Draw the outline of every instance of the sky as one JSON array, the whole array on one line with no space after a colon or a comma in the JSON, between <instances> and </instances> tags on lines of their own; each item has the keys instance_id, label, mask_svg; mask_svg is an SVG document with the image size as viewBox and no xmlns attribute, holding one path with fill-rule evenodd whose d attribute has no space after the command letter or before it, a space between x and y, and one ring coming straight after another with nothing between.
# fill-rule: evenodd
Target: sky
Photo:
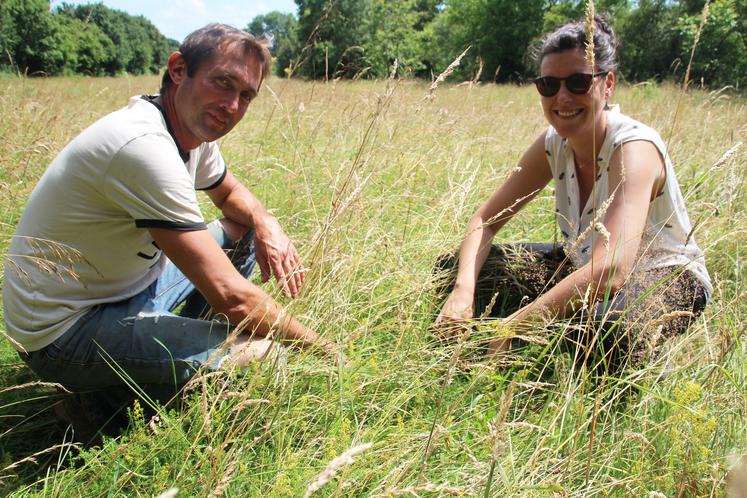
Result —
<instances>
[{"instance_id":1,"label":"sky","mask_svg":"<svg viewBox=\"0 0 747 498\"><path fill-rule=\"evenodd\" d=\"M180 42L192 31L210 22L220 22L233 25L238 28L245 28L256 15L263 14L276 10L295 14L297 10L294 0L173 0L169 1L149 0L89 0L77 1L66 0L66 3L75 4L102 3L108 7L126 12L133 15L142 15L152 22L166 37L174 39ZM53 8L62 4L64 0L52 0L51 4Z\"/></svg>"}]
</instances>

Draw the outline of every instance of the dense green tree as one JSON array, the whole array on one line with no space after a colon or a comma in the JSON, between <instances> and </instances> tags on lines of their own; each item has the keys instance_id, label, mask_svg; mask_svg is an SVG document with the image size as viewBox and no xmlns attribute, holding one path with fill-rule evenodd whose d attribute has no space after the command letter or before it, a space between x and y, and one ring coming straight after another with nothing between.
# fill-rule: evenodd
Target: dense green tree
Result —
<instances>
[{"instance_id":1,"label":"dense green tree","mask_svg":"<svg viewBox=\"0 0 747 498\"><path fill-rule=\"evenodd\" d=\"M105 69L115 57L115 48L110 40L95 24L87 23L75 18L64 16L58 16L60 47L65 58L64 63L64 73L69 74L77 73L95 76L105 75Z\"/></svg>"},{"instance_id":2,"label":"dense green tree","mask_svg":"<svg viewBox=\"0 0 747 498\"><path fill-rule=\"evenodd\" d=\"M371 0L370 13L364 22L365 37L364 44L364 60L373 77L385 77L390 71L396 58L399 67L405 72L419 72L426 68L423 60L425 56L424 41L418 26L423 24L424 13L418 10L422 3L417 0L401 0L397 2L393 2L386 0Z\"/></svg>"},{"instance_id":3,"label":"dense green tree","mask_svg":"<svg viewBox=\"0 0 747 498\"><path fill-rule=\"evenodd\" d=\"M115 49L115 56L107 64L103 70L108 74L118 74L124 72L135 74L151 73L159 71L166 61L172 47L169 41L148 20L141 16L132 16L124 12L106 7L102 4L71 5L63 3L57 10L59 15L76 18L86 23L93 23L110 39Z\"/></svg>"},{"instance_id":4,"label":"dense green tree","mask_svg":"<svg viewBox=\"0 0 747 498\"><path fill-rule=\"evenodd\" d=\"M363 55L364 47L361 45L365 39L364 21L369 14L371 0L295 0L298 7L298 38L301 48L298 59L295 64L294 71L302 75L313 78L344 77L354 77L366 68Z\"/></svg>"},{"instance_id":5,"label":"dense green tree","mask_svg":"<svg viewBox=\"0 0 747 498\"><path fill-rule=\"evenodd\" d=\"M8 61L13 58L13 63L19 72L31 75L44 74L57 74L61 72L64 64L64 56L59 45L59 32L55 17L51 14L49 0L3 0L0 17L3 21L3 27L0 32L2 39L4 55L3 60Z\"/></svg>"},{"instance_id":6,"label":"dense green tree","mask_svg":"<svg viewBox=\"0 0 747 498\"><path fill-rule=\"evenodd\" d=\"M630 81L661 80L671 76L681 61L679 57L680 36L675 28L678 13L668 0L639 0L637 7L630 14L626 22L618 31L623 44L620 53L621 66L620 71L623 77Z\"/></svg>"},{"instance_id":7,"label":"dense green tree","mask_svg":"<svg viewBox=\"0 0 747 498\"><path fill-rule=\"evenodd\" d=\"M690 15L700 14L705 4L706 0L679 0L674 2L679 8L678 10L682 11L682 13Z\"/></svg>"},{"instance_id":8,"label":"dense green tree","mask_svg":"<svg viewBox=\"0 0 747 498\"><path fill-rule=\"evenodd\" d=\"M550 0L545 11L543 22L543 32L548 32L553 30L570 21L575 21L583 18L586 12L587 2L584 0ZM606 13L614 20L616 25L621 25L625 20L631 9L630 0L597 0L595 3L595 9L597 13Z\"/></svg>"},{"instance_id":9,"label":"dense green tree","mask_svg":"<svg viewBox=\"0 0 747 498\"><path fill-rule=\"evenodd\" d=\"M103 70L108 74L117 74L125 71L130 61L133 57L132 49L126 29L119 12L108 8L102 4L72 5L63 3L57 10L58 14L75 18L87 23L92 23L99 27L111 41L115 48L115 56L107 64Z\"/></svg>"},{"instance_id":10,"label":"dense green tree","mask_svg":"<svg viewBox=\"0 0 747 498\"><path fill-rule=\"evenodd\" d=\"M440 51L440 70L444 70L445 66L467 47L471 46L474 50L462 64L458 73L463 78L470 78L475 72L480 59L483 63L482 80L489 81L495 80L502 81L521 79L533 73L530 62L526 58L527 47L541 34L546 4L546 0L526 0L522 2L507 0L452 0L446 3L443 13L436 18L434 28L434 36L431 42L433 52Z\"/></svg>"},{"instance_id":11,"label":"dense green tree","mask_svg":"<svg viewBox=\"0 0 747 498\"><path fill-rule=\"evenodd\" d=\"M11 70L31 75L49 75L81 73L91 75L116 74L123 72L139 74L159 71L165 65L169 52L176 47L167 39L145 18L110 9L100 4L73 6L66 3L51 12L49 0L1 0L0 5L0 70Z\"/></svg>"},{"instance_id":12,"label":"dense green tree","mask_svg":"<svg viewBox=\"0 0 747 498\"><path fill-rule=\"evenodd\" d=\"M13 60L15 49L18 43L18 35L13 16L11 16L10 7L10 2L0 2L0 69L5 68L10 68L15 64Z\"/></svg>"},{"instance_id":13,"label":"dense green tree","mask_svg":"<svg viewBox=\"0 0 747 498\"><path fill-rule=\"evenodd\" d=\"M298 24L293 14L273 11L267 14L256 16L245 29L259 39L267 39L271 44L271 51L273 55L275 71L278 76L286 76L294 59L298 54L299 50L298 33L297 35Z\"/></svg>"},{"instance_id":14,"label":"dense green tree","mask_svg":"<svg viewBox=\"0 0 747 498\"><path fill-rule=\"evenodd\" d=\"M747 38L744 29L745 24L744 17L740 17L740 6L744 14L744 1L741 6L734 0L715 0L710 3L707 21L704 26L694 53L690 76L690 80L695 83L701 83L710 86L743 85L747 77ZM693 14L684 14L679 20L676 29L681 36L681 55L684 65L688 63L702 17L701 12Z\"/></svg>"}]
</instances>

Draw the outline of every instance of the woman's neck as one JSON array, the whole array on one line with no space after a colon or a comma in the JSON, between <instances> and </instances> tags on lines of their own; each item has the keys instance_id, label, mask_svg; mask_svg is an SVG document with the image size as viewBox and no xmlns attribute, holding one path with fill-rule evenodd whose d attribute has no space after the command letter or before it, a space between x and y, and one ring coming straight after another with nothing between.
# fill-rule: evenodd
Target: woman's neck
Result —
<instances>
[{"instance_id":1,"label":"woman's neck","mask_svg":"<svg viewBox=\"0 0 747 498\"><path fill-rule=\"evenodd\" d=\"M606 136L607 128L607 115L605 111L600 111L604 114L598 118L593 134L589 134L585 133L579 137L569 138L569 142L574 153L576 163L579 167L583 167L596 164L596 159L599 155L601 148Z\"/></svg>"}]
</instances>

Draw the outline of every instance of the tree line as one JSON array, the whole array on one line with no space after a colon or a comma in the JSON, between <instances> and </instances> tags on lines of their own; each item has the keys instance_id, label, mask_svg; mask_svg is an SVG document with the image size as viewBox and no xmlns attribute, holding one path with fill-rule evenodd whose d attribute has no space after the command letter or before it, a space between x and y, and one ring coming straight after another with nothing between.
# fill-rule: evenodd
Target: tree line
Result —
<instances>
[{"instance_id":1,"label":"tree line","mask_svg":"<svg viewBox=\"0 0 747 498\"><path fill-rule=\"evenodd\" d=\"M109 8L101 4L77 5L63 4L51 11L49 0L1 0L0 5L0 70L13 71L29 75L54 75L83 74L97 76L123 74L147 74L160 72L165 65L169 54L178 47L178 42L166 38L152 23L142 16L133 16L121 11Z\"/></svg>"},{"instance_id":2,"label":"tree line","mask_svg":"<svg viewBox=\"0 0 747 498\"><path fill-rule=\"evenodd\" d=\"M543 33L583 16L586 0L296 0L297 14L273 12L256 17L243 29L270 40L278 76L318 79L347 78L381 78L389 76L396 59L398 75L430 79L445 69L461 52L470 47L454 74L456 78L494 82L522 82L537 75L529 50ZM1 0L0 5L0 69L32 75L86 74L103 75L156 73L162 70L169 54L179 43L163 36L149 20L97 4L73 6L65 3L51 11L48 0ZM747 72L747 0L711 0L705 10L706 0L596 0L596 10L608 13L621 44L620 76L630 82L671 79L681 81L689 64L690 81L710 87L743 86Z\"/></svg>"},{"instance_id":3,"label":"tree line","mask_svg":"<svg viewBox=\"0 0 747 498\"><path fill-rule=\"evenodd\" d=\"M245 30L272 39L276 73L280 76L296 75L316 79L330 78L387 77L396 58L399 73L430 79L440 73L466 48L471 47L455 72L458 78L497 82L525 81L537 75L529 49L545 33L569 21L582 18L586 5L584 0L296 0L297 15L275 12L255 17ZM702 28L705 0L596 0L596 12L607 12L620 42L620 76L631 82L674 79L682 82L697 36L698 40L691 64L690 81L712 87L743 86L747 75L747 0L713 0L709 2Z\"/></svg>"}]
</instances>

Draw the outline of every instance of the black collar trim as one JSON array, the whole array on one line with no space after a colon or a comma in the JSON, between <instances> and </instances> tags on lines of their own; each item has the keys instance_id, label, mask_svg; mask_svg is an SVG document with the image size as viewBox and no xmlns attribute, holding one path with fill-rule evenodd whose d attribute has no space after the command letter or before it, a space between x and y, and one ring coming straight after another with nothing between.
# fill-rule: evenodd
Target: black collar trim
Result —
<instances>
[{"instance_id":1,"label":"black collar trim","mask_svg":"<svg viewBox=\"0 0 747 498\"><path fill-rule=\"evenodd\" d=\"M188 162L190 155L189 151L185 151L180 147L176 138L169 120L163 108L156 100L158 97L158 95L142 95L141 98L155 106L162 114L166 123L167 129L169 133L173 139L177 147L180 156L184 163Z\"/></svg>"}]
</instances>

